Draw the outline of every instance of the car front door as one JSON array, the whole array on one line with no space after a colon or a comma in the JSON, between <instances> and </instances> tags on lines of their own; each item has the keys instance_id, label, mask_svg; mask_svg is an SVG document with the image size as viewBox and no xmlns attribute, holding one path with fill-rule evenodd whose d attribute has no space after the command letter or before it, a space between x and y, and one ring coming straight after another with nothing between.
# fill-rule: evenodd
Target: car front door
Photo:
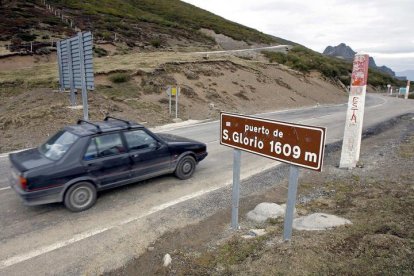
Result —
<instances>
[{"instance_id":1,"label":"car front door","mask_svg":"<svg viewBox=\"0 0 414 276\"><path fill-rule=\"evenodd\" d=\"M131 171L134 178L144 178L147 176L162 174L169 171L171 164L171 156L167 145L163 142L159 141L148 133L143 128L138 130L135 130L124 132L125 137L129 150L130 157L132 161L132 169Z\"/></svg>"},{"instance_id":2,"label":"car front door","mask_svg":"<svg viewBox=\"0 0 414 276\"><path fill-rule=\"evenodd\" d=\"M129 178L131 171L131 161L121 136L120 133L112 133L110 134L105 134L91 138L90 142L83 159L89 173L92 176L100 182L100 185L105 186L112 184L116 184Z\"/></svg>"}]
</instances>

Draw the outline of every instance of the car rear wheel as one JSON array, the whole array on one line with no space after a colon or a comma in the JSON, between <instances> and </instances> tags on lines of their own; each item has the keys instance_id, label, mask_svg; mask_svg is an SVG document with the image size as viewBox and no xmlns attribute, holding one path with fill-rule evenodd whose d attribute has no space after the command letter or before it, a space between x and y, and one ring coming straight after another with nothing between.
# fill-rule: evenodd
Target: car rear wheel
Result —
<instances>
[{"instance_id":1,"label":"car rear wheel","mask_svg":"<svg viewBox=\"0 0 414 276\"><path fill-rule=\"evenodd\" d=\"M79 212L88 209L94 205L96 201L97 195L95 186L90 183L86 182L81 182L75 184L69 188L65 195L64 202L66 208L73 212Z\"/></svg>"},{"instance_id":2,"label":"car rear wheel","mask_svg":"<svg viewBox=\"0 0 414 276\"><path fill-rule=\"evenodd\" d=\"M190 178L193 174L195 170L196 164L196 163L195 159L191 156L184 156L179 162L176 169L175 174L178 178L184 180Z\"/></svg>"}]
</instances>

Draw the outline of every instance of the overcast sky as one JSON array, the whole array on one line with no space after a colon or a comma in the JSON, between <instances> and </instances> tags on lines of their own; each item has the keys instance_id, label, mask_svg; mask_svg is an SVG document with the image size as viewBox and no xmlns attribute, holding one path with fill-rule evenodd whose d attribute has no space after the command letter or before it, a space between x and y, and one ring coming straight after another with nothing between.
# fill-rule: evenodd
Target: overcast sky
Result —
<instances>
[{"instance_id":1,"label":"overcast sky","mask_svg":"<svg viewBox=\"0 0 414 276\"><path fill-rule=\"evenodd\" d=\"M321 53L328 45L335 46L342 42L347 43L355 52L363 51L373 56L378 66L386 65L395 71L414 70L414 0L314 0L308 1L296 0L184 0L187 2L221 16L225 18L270 34L299 43Z\"/></svg>"}]
</instances>

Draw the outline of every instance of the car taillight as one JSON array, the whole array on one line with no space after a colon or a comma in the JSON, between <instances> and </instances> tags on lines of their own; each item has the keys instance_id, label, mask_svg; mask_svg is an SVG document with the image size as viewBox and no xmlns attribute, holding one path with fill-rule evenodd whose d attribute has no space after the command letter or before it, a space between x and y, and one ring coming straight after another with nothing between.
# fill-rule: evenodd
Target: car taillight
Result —
<instances>
[{"instance_id":1,"label":"car taillight","mask_svg":"<svg viewBox=\"0 0 414 276\"><path fill-rule=\"evenodd\" d=\"M20 175L19 180L20 184L22 189L25 190L27 189L27 179L21 176Z\"/></svg>"}]
</instances>

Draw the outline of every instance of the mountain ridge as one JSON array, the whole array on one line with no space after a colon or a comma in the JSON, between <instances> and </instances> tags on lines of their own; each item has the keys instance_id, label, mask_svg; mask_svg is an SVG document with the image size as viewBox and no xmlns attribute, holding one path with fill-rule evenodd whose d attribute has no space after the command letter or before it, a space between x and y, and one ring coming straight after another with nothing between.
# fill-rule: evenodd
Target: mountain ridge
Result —
<instances>
[{"instance_id":1,"label":"mountain ridge","mask_svg":"<svg viewBox=\"0 0 414 276\"><path fill-rule=\"evenodd\" d=\"M325 55L340 58L351 61L353 60L356 53L352 48L344 43L341 43L336 46L327 46L323 53ZM392 76L395 77L396 75L394 71L388 67L384 65L382 66L377 66L375 61L373 57L369 57L369 67L373 68Z\"/></svg>"}]
</instances>

